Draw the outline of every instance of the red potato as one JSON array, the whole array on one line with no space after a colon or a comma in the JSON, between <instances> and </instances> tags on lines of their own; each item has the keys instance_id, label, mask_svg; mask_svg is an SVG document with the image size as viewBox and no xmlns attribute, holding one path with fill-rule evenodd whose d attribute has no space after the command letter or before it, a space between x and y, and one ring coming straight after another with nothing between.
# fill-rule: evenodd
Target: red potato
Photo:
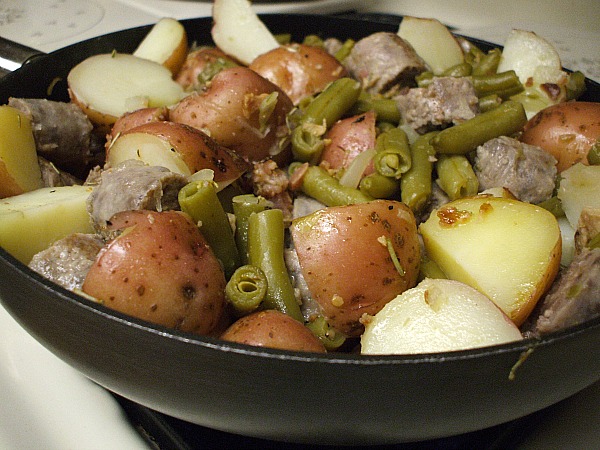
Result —
<instances>
[{"instance_id":1,"label":"red potato","mask_svg":"<svg viewBox=\"0 0 600 450\"><path fill-rule=\"evenodd\" d=\"M133 128L151 122L168 121L168 108L164 107L154 107L152 108L144 108L124 114L123 116L119 117L113 125L110 133L107 137L106 149L110 146L113 140L119 135Z\"/></svg>"},{"instance_id":2,"label":"red potato","mask_svg":"<svg viewBox=\"0 0 600 450\"><path fill-rule=\"evenodd\" d=\"M218 325L225 308L224 290L226 281L220 264L197 227L188 216L180 212L127 211L115 215L111 221L110 229L123 232L102 249L87 275L82 288L83 292L96 298L108 307L143 320L179 330L200 334L208 334Z\"/></svg>"},{"instance_id":3,"label":"red potato","mask_svg":"<svg viewBox=\"0 0 600 450\"><path fill-rule=\"evenodd\" d=\"M359 336L364 329L359 319L365 314L374 315L388 302L407 289L415 285L419 271L420 249L415 219L410 209L400 202L383 200L377 200L368 203L326 208L309 215L294 220L290 229L302 274L315 301L320 305L321 311L332 327L348 336ZM393 255L398 258L398 268L393 261Z\"/></svg>"},{"instance_id":4,"label":"red potato","mask_svg":"<svg viewBox=\"0 0 600 450\"><path fill-rule=\"evenodd\" d=\"M290 98L296 106L305 97L314 95L323 90L328 83L347 75L347 70L337 59L322 48L296 43L276 48L259 56L253 60L249 67L281 88Z\"/></svg>"},{"instance_id":5,"label":"red potato","mask_svg":"<svg viewBox=\"0 0 600 450\"><path fill-rule=\"evenodd\" d=\"M538 146L550 153L558 160L557 168L560 173L578 162L588 164L587 157L590 147L600 139L600 103L588 102L567 102L550 106L542 110L529 120L520 139L525 143Z\"/></svg>"},{"instance_id":6,"label":"red potato","mask_svg":"<svg viewBox=\"0 0 600 450\"><path fill-rule=\"evenodd\" d=\"M203 132L183 124L161 121L163 122L150 122L121 133L107 150L106 162L111 168L126 160L131 159L141 160L148 164L165 167L174 172L189 175L203 169L212 169L214 173L214 180L218 182L237 179L250 168L249 164L237 155L217 143Z\"/></svg>"},{"instance_id":7,"label":"red potato","mask_svg":"<svg viewBox=\"0 0 600 450\"><path fill-rule=\"evenodd\" d=\"M227 55L220 49L212 47L202 47L188 53L186 60L174 80L178 83L187 91L196 90L204 85L198 78L208 66L220 62L226 65L239 65L235 60Z\"/></svg>"},{"instance_id":8,"label":"red potato","mask_svg":"<svg viewBox=\"0 0 600 450\"><path fill-rule=\"evenodd\" d=\"M321 162L327 162L329 168L336 170L348 168L352 161L361 153L366 150L374 149L376 141L376 115L374 111L370 111L363 114L340 120L334 124L326 134L325 138L327 143L322 153L321 158ZM373 172L373 165L369 164L363 175L367 175Z\"/></svg>"},{"instance_id":9,"label":"red potato","mask_svg":"<svg viewBox=\"0 0 600 450\"><path fill-rule=\"evenodd\" d=\"M289 316L277 310L264 310L242 317L232 324L220 337L225 340L249 345L281 349L285 350L315 352L323 353L327 350L321 342L306 326Z\"/></svg>"},{"instance_id":10,"label":"red potato","mask_svg":"<svg viewBox=\"0 0 600 450\"><path fill-rule=\"evenodd\" d=\"M133 54L135 56L157 62L167 68L174 75L176 75L185 61L188 50L188 42L186 30L180 22L172 18L164 17L157 22L135 50Z\"/></svg>"},{"instance_id":11,"label":"red potato","mask_svg":"<svg viewBox=\"0 0 600 450\"><path fill-rule=\"evenodd\" d=\"M249 161L259 161L271 157L279 163L288 163L291 157L291 149L286 138L290 132L285 118L293 107L291 100L280 88L248 68L238 67L225 69L215 76L205 91L191 94L185 98L170 111L170 119L205 131L220 144L234 151ZM276 103L271 113L261 119L261 103L272 93L277 94Z\"/></svg>"}]
</instances>

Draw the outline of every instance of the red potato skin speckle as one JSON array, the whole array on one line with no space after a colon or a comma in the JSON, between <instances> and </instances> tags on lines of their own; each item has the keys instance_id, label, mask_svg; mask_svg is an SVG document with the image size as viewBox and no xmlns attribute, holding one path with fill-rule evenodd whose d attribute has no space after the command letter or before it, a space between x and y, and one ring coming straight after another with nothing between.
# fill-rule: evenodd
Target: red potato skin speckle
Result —
<instances>
[{"instance_id":1,"label":"red potato skin speckle","mask_svg":"<svg viewBox=\"0 0 600 450\"><path fill-rule=\"evenodd\" d=\"M99 299L108 307L144 320L180 330L200 334L210 334L220 322L225 306L224 290L225 279L221 266L199 230L187 215L179 212L128 211L115 215L111 220L111 230L122 230L122 234L113 240L100 252L83 285L84 292Z\"/></svg>"}]
</instances>

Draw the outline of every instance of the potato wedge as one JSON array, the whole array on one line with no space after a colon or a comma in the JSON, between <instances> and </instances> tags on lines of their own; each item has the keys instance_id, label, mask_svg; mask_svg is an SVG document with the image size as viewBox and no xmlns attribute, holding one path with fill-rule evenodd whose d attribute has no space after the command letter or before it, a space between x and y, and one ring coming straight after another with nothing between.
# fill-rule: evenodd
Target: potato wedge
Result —
<instances>
[{"instance_id":1,"label":"potato wedge","mask_svg":"<svg viewBox=\"0 0 600 450\"><path fill-rule=\"evenodd\" d=\"M434 74L438 75L451 67L464 62L464 54L459 43L445 25L436 19L428 18L422 18L410 16L404 16L400 24L397 34L403 39L413 46L416 52L427 64Z\"/></svg>"},{"instance_id":2,"label":"potato wedge","mask_svg":"<svg viewBox=\"0 0 600 450\"><path fill-rule=\"evenodd\" d=\"M114 53L94 55L86 59L71 69L67 79L71 100L80 106L92 122L98 125L111 125L123 114L142 108L168 106L175 104L184 96L183 88L172 79L172 73L159 63L127 54Z\"/></svg>"},{"instance_id":3,"label":"potato wedge","mask_svg":"<svg viewBox=\"0 0 600 450\"><path fill-rule=\"evenodd\" d=\"M204 133L194 128L183 124L165 121L147 123L131 129L119 135L112 143L107 151L106 161L109 166L115 167L123 161L131 159L140 160L149 165L166 167L173 172L188 176L203 169L211 169L214 173L214 182L236 180L243 173L250 168L249 164L240 157L217 143Z\"/></svg>"},{"instance_id":4,"label":"potato wedge","mask_svg":"<svg viewBox=\"0 0 600 450\"><path fill-rule=\"evenodd\" d=\"M188 46L187 34L185 29L181 23L175 19L166 17L159 20L152 28L133 53L134 56L150 60L159 63L168 69L175 76L181 68L187 56Z\"/></svg>"},{"instance_id":5,"label":"potato wedge","mask_svg":"<svg viewBox=\"0 0 600 450\"><path fill-rule=\"evenodd\" d=\"M253 10L251 3L247 0L214 0L212 14L214 24L211 33L214 42L221 50L245 64L249 64L258 56L278 47L279 43Z\"/></svg>"},{"instance_id":6,"label":"potato wedge","mask_svg":"<svg viewBox=\"0 0 600 450\"><path fill-rule=\"evenodd\" d=\"M543 293L547 290L557 274L561 258L561 234L556 218L549 212L537 206L511 199L482 195L453 201L432 212L430 218L420 226L426 253L444 272L451 279L463 282L477 289L493 301L518 325L524 321Z\"/></svg>"},{"instance_id":7,"label":"potato wedge","mask_svg":"<svg viewBox=\"0 0 600 450\"><path fill-rule=\"evenodd\" d=\"M561 179L557 195L561 201L562 207L569 222L574 230L577 229L582 211L586 208L600 208L600 166L586 166L581 163L578 163L561 173Z\"/></svg>"},{"instance_id":8,"label":"potato wedge","mask_svg":"<svg viewBox=\"0 0 600 450\"><path fill-rule=\"evenodd\" d=\"M68 186L64 187L44 188L0 200L0 246L26 265L36 253L46 248L59 239L76 232L85 233L92 233L93 229L86 207L86 201L93 188L89 186Z\"/></svg>"},{"instance_id":9,"label":"potato wedge","mask_svg":"<svg viewBox=\"0 0 600 450\"><path fill-rule=\"evenodd\" d=\"M35 142L32 131L31 122L24 114L12 107L3 104L0 108L0 198L17 195L43 187L42 175L38 162Z\"/></svg>"},{"instance_id":10,"label":"potato wedge","mask_svg":"<svg viewBox=\"0 0 600 450\"><path fill-rule=\"evenodd\" d=\"M361 336L361 354L409 354L454 351L482 347L520 340L522 336L517 326L488 298L472 287L457 281L441 279L425 279L414 288L405 291L386 305L380 312L366 321L365 333Z\"/></svg>"}]
</instances>

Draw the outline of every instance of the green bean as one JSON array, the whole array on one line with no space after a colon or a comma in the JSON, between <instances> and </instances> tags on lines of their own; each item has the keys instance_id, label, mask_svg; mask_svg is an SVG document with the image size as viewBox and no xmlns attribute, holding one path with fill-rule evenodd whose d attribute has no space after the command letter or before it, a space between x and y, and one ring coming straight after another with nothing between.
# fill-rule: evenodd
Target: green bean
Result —
<instances>
[{"instance_id":1,"label":"green bean","mask_svg":"<svg viewBox=\"0 0 600 450\"><path fill-rule=\"evenodd\" d=\"M364 193L376 199L388 199L394 196L399 190L399 181L393 178L382 175L376 172L374 172L362 178L359 185L359 190Z\"/></svg>"},{"instance_id":2,"label":"green bean","mask_svg":"<svg viewBox=\"0 0 600 450\"><path fill-rule=\"evenodd\" d=\"M316 319L306 324L307 328L312 331L314 335L318 337L325 347L327 351L334 351L343 345L346 340L346 336L329 325L326 319L322 316L318 316Z\"/></svg>"},{"instance_id":3,"label":"green bean","mask_svg":"<svg viewBox=\"0 0 600 450\"><path fill-rule=\"evenodd\" d=\"M334 56L339 62L343 62L348 55L349 55L353 48L355 43L355 41L351 39L347 39L342 45L340 49L339 48L336 52Z\"/></svg>"},{"instance_id":4,"label":"green bean","mask_svg":"<svg viewBox=\"0 0 600 450\"><path fill-rule=\"evenodd\" d=\"M364 193L358 189L341 185L338 179L329 174L325 169L319 166L308 166L302 178L302 183L301 190L307 195L319 201L327 206L339 206L358 203L364 203L373 200L371 196Z\"/></svg>"},{"instance_id":5,"label":"green bean","mask_svg":"<svg viewBox=\"0 0 600 450\"><path fill-rule=\"evenodd\" d=\"M538 204L538 206L542 207L550 212L556 217L564 217L565 213L563 209L561 200L557 196L553 196L553 197Z\"/></svg>"},{"instance_id":6,"label":"green bean","mask_svg":"<svg viewBox=\"0 0 600 450\"><path fill-rule=\"evenodd\" d=\"M483 97L492 94L496 94L504 100L508 99L512 96L522 92L524 88L514 70L507 71L490 75L472 76L471 78L477 97Z\"/></svg>"},{"instance_id":7,"label":"green bean","mask_svg":"<svg viewBox=\"0 0 600 450\"><path fill-rule=\"evenodd\" d=\"M436 168L438 176L438 184L451 200L456 200L456 199L477 194L479 186L478 178L475 174L471 165L465 156L461 155L440 155L436 164Z\"/></svg>"},{"instance_id":8,"label":"green bean","mask_svg":"<svg viewBox=\"0 0 600 450\"><path fill-rule=\"evenodd\" d=\"M361 114L371 110L375 111L377 120L379 122L388 122L396 125L400 124L401 116L396 103L393 99L373 96L362 90L356 102L350 112L354 115Z\"/></svg>"},{"instance_id":9,"label":"green bean","mask_svg":"<svg viewBox=\"0 0 600 450\"><path fill-rule=\"evenodd\" d=\"M469 46L468 50L465 54L465 61L474 67L479 64L481 60L486 56L485 52L483 51L473 43L471 41L467 41Z\"/></svg>"},{"instance_id":10,"label":"green bean","mask_svg":"<svg viewBox=\"0 0 600 450\"><path fill-rule=\"evenodd\" d=\"M392 128L380 134L377 138L375 147L377 152L374 157L373 162L376 171L381 175L398 179L407 171L410 169L411 163L410 147L407 135L401 128Z\"/></svg>"},{"instance_id":11,"label":"green bean","mask_svg":"<svg viewBox=\"0 0 600 450\"><path fill-rule=\"evenodd\" d=\"M473 68L471 65L466 62L464 62L455 65L447 69L443 72L441 76L448 77L463 77L471 75Z\"/></svg>"},{"instance_id":12,"label":"green bean","mask_svg":"<svg viewBox=\"0 0 600 450\"><path fill-rule=\"evenodd\" d=\"M276 309L303 323L303 317L292 286L284 259L284 229L283 212L279 209L269 209L260 212L251 214L248 220L248 237L249 263L260 268L265 274L267 281L267 291L263 303L265 309Z\"/></svg>"},{"instance_id":13,"label":"green bean","mask_svg":"<svg viewBox=\"0 0 600 450\"><path fill-rule=\"evenodd\" d=\"M281 45L289 44L291 42L292 38L291 34L289 33L282 33L278 34L275 34L274 36L277 42Z\"/></svg>"},{"instance_id":14,"label":"green bean","mask_svg":"<svg viewBox=\"0 0 600 450\"><path fill-rule=\"evenodd\" d=\"M432 138L431 142L436 152L446 154L465 154L475 149L489 140L501 136L510 136L521 130L527 121L527 117L523 105L518 102L509 100L489 111L484 112L464 122L445 129Z\"/></svg>"},{"instance_id":15,"label":"green bean","mask_svg":"<svg viewBox=\"0 0 600 450\"><path fill-rule=\"evenodd\" d=\"M432 186L433 159L435 155L435 150L429 141L439 133L435 131L422 135L420 135L411 146L411 168L400 178L401 196L401 200L414 212L419 211L427 201L431 194Z\"/></svg>"},{"instance_id":16,"label":"green bean","mask_svg":"<svg viewBox=\"0 0 600 450\"><path fill-rule=\"evenodd\" d=\"M305 45L323 48L324 47L324 43L323 39L319 36L314 34L310 34L306 36L305 36L302 43Z\"/></svg>"},{"instance_id":17,"label":"green bean","mask_svg":"<svg viewBox=\"0 0 600 450\"><path fill-rule=\"evenodd\" d=\"M227 278L232 275L239 264L239 256L235 242L233 231L227 215L218 199L214 181L205 181L190 182L179 191L178 200L182 211L190 215L194 221L198 224L203 235L212 249L216 257L220 260Z\"/></svg>"},{"instance_id":18,"label":"green bean","mask_svg":"<svg viewBox=\"0 0 600 450\"><path fill-rule=\"evenodd\" d=\"M227 68L235 67L238 65L231 60L220 57L211 62L208 62L202 70L197 77L200 86L205 86L209 82L221 71Z\"/></svg>"},{"instance_id":19,"label":"green bean","mask_svg":"<svg viewBox=\"0 0 600 450\"><path fill-rule=\"evenodd\" d=\"M498 95L494 94L492 94L479 98L478 105L480 112L485 112L495 108L502 103L502 99Z\"/></svg>"},{"instance_id":20,"label":"green bean","mask_svg":"<svg viewBox=\"0 0 600 450\"><path fill-rule=\"evenodd\" d=\"M585 76L582 72L578 71L570 73L566 87L566 94L567 100L576 100L586 91Z\"/></svg>"},{"instance_id":21,"label":"green bean","mask_svg":"<svg viewBox=\"0 0 600 450\"><path fill-rule=\"evenodd\" d=\"M243 265L237 269L227 283L225 290L226 297L238 316L246 315L254 311L259 308L266 296L268 283L266 276L262 270L258 267L250 265Z\"/></svg>"},{"instance_id":22,"label":"green bean","mask_svg":"<svg viewBox=\"0 0 600 450\"><path fill-rule=\"evenodd\" d=\"M428 86L432 81L434 77L434 76L433 72L429 71L425 71L415 77L415 83L416 81L418 87L424 88Z\"/></svg>"},{"instance_id":23,"label":"green bean","mask_svg":"<svg viewBox=\"0 0 600 450\"><path fill-rule=\"evenodd\" d=\"M590 148L587 155L587 159L589 164L592 165L600 165L600 139L598 139Z\"/></svg>"},{"instance_id":24,"label":"green bean","mask_svg":"<svg viewBox=\"0 0 600 450\"><path fill-rule=\"evenodd\" d=\"M473 66L472 75L475 76L481 76L492 75L496 73L499 65L501 56L501 52L499 48L490 49L487 54L481 55L479 59Z\"/></svg>"},{"instance_id":25,"label":"green bean","mask_svg":"<svg viewBox=\"0 0 600 450\"><path fill-rule=\"evenodd\" d=\"M236 226L235 239L241 263L248 264L248 219L250 215L273 207L273 203L267 200L263 197L256 196L252 194L244 194L233 197L232 202L233 211L236 219Z\"/></svg>"},{"instance_id":26,"label":"green bean","mask_svg":"<svg viewBox=\"0 0 600 450\"><path fill-rule=\"evenodd\" d=\"M324 146L322 136L330 126L343 116L355 103L361 91L360 83L350 78L341 78L331 83L304 108L296 128L292 132L292 151L297 161L317 163Z\"/></svg>"}]
</instances>

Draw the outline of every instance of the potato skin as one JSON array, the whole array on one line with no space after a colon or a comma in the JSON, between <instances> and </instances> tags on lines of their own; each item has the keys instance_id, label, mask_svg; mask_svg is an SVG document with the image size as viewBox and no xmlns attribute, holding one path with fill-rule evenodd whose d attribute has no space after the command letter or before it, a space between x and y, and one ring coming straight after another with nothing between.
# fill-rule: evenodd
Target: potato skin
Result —
<instances>
[{"instance_id":1,"label":"potato skin","mask_svg":"<svg viewBox=\"0 0 600 450\"><path fill-rule=\"evenodd\" d=\"M110 229L124 231L101 250L86 277L82 289L86 293L98 299L108 307L143 320L179 330L203 335L209 333L218 325L225 306L224 288L225 277L218 261L198 229L188 216L180 212L129 211L116 214L113 218Z\"/></svg>"},{"instance_id":2,"label":"potato skin","mask_svg":"<svg viewBox=\"0 0 600 450\"><path fill-rule=\"evenodd\" d=\"M277 310L264 310L242 317L232 324L220 337L225 340L250 345L296 351L303 351L325 353L325 348L318 338L307 328L301 323L287 315Z\"/></svg>"},{"instance_id":3,"label":"potato skin","mask_svg":"<svg viewBox=\"0 0 600 450\"><path fill-rule=\"evenodd\" d=\"M237 64L238 63L219 49L212 47L202 47L188 53L183 65L177 74L175 81L181 85L186 91L190 91L200 87L198 77L208 64L213 63L219 59L223 59L232 63Z\"/></svg>"},{"instance_id":4,"label":"potato skin","mask_svg":"<svg viewBox=\"0 0 600 450\"><path fill-rule=\"evenodd\" d=\"M214 170L214 181L236 179L249 169L250 165L237 155L217 143L203 132L187 125L166 121L155 121L146 123L123 132L120 136L125 136L131 133L145 133L154 135L168 142L180 155L192 173L208 168ZM107 162L110 161L111 148L107 152Z\"/></svg>"},{"instance_id":5,"label":"potato skin","mask_svg":"<svg viewBox=\"0 0 600 450\"><path fill-rule=\"evenodd\" d=\"M335 123L328 131L325 136L327 143L321 156L321 162L327 162L329 168L335 170L347 168L356 157L362 152L375 147L376 139L376 116L374 111L368 111L366 113L343 119ZM374 169L371 163L365 171L364 176L372 173Z\"/></svg>"},{"instance_id":6,"label":"potato skin","mask_svg":"<svg viewBox=\"0 0 600 450\"><path fill-rule=\"evenodd\" d=\"M288 135L289 131L286 121L286 117L293 107L291 100L281 89L255 72L245 67L236 67L223 70L213 78L207 90L191 94L186 97L170 111L170 120L188 125L201 130L206 130L214 140L250 161L260 161L272 156L278 163L289 163L291 156L291 149L289 145L280 148L281 140ZM263 97L274 92L278 93L277 103L269 119L267 128L261 131L259 119L259 106Z\"/></svg>"},{"instance_id":7,"label":"potato skin","mask_svg":"<svg viewBox=\"0 0 600 450\"><path fill-rule=\"evenodd\" d=\"M248 67L280 87L290 98L296 106L306 96L311 96L323 90L326 85L339 78L347 76L347 70L337 59L322 48L296 43L285 45L258 56Z\"/></svg>"},{"instance_id":8,"label":"potato skin","mask_svg":"<svg viewBox=\"0 0 600 450\"><path fill-rule=\"evenodd\" d=\"M108 149L112 141L119 135L133 128L152 122L167 121L168 119L168 108L164 107L148 107L127 113L117 119L113 125L110 133L107 137L106 149Z\"/></svg>"},{"instance_id":9,"label":"potato skin","mask_svg":"<svg viewBox=\"0 0 600 450\"><path fill-rule=\"evenodd\" d=\"M420 261L420 249L415 219L410 209L400 202L388 200L377 200L366 203L337 207L329 207L293 221L290 230L299 261L302 273L314 300L319 303L323 314L334 328L348 336L359 336L364 328L360 321L363 314L374 315L388 302L407 289L416 285ZM386 244L387 238L391 242L400 264L405 273L401 275L394 265Z\"/></svg>"},{"instance_id":10,"label":"potato skin","mask_svg":"<svg viewBox=\"0 0 600 450\"><path fill-rule=\"evenodd\" d=\"M537 113L525 126L520 140L525 143L538 146L550 153L558 160L557 169L560 173L578 162L588 165L587 156L590 148L600 137L600 103L590 102L566 102L550 106Z\"/></svg>"}]
</instances>

